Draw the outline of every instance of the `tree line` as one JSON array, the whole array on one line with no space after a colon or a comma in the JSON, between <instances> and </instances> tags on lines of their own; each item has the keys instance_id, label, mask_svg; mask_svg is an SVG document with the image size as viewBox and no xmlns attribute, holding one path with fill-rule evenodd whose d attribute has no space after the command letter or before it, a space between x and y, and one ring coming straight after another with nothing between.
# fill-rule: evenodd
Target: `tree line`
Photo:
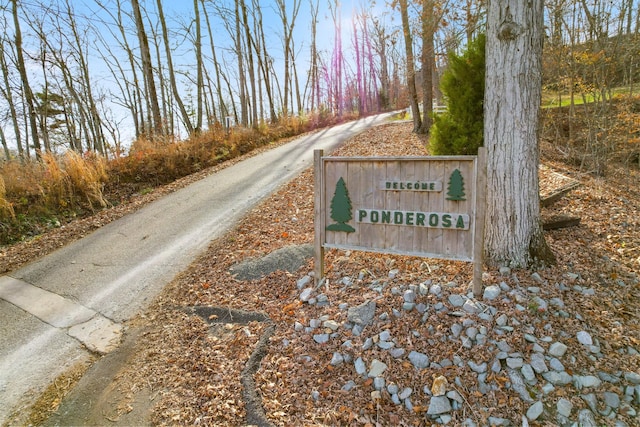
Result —
<instances>
[{"instance_id":1,"label":"tree line","mask_svg":"<svg viewBox=\"0 0 640 427\"><path fill-rule=\"evenodd\" d=\"M432 99L440 103L439 79L447 64L447 52L468 46L486 28L487 4L481 0L391 0L351 6L349 28L343 28L345 12L340 0L195 0L183 4L178 13L161 0L91 0L80 7L71 0L5 0L0 6L5 31L0 38L0 138L6 158L27 159L60 149L119 156L128 128L134 138L163 141L180 139L212 127L230 124L253 128L297 115L362 115L393 108L411 108L415 132L428 133L432 122ZM610 88L621 79L632 85L637 79L638 0L611 2L600 0L548 0L545 4L545 82L572 99L592 91L600 102L610 99ZM608 66L611 55L624 56L623 67L614 73Z\"/></svg>"}]
</instances>

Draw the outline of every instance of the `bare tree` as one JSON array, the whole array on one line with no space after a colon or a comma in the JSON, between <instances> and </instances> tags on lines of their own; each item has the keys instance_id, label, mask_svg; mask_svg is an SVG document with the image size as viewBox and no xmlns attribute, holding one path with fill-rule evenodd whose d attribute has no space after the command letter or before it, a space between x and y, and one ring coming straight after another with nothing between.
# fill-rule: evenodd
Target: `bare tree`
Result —
<instances>
[{"instance_id":1,"label":"bare tree","mask_svg":"<svg viewBox=\"0 0 640 427\"><path fill-rule=\"evenodd\" d=\"M190 135L194 132L194 127L180 95L175 77L176 73L173 64L171 48L169 40L169 33L167 27L161 0L157 0L156 3L159 22L161 26L163 43L165 48L165 58L167 65L167 69L171 91L173 95L173 100L177 105L181 115L183 124ZM195 8L197 12L197 0L195 0Z\"/></svg>"},{"instance_id":2,"label":"bare tree","mask_svg":"<svg viewBox=\"0 0 640 427\"><path fill-rule=\"evenodd\" d=\"M148 40L140 7L138 0L131 0L137 37L139 42L139 46L142 64L142 70L144 77L144 81L146 89L147 99L149 103L152 117L154 135L163 135L163 125L156 87Z\"/></svg>"},{"instance_id":3,"label":"bare tree","mask_svg":"<svg viewBox=\"0 0 640 427\"><path fill-rule=\"evenodd\" d=\"M415 68L415 64L413 50L413 39L409 20L407 0L398 0L399 7L401 15L403 32L405 47L406 74L407 86L409 94L409 99L413 118L414 132L418 132L421 130L422 122L418 102L418 96L416 87Z\"/></svg>"},{"instance_id":4,"label":"bare tree","mask_svg":"<svg viewBox=\"0 0 640 427\"><path fill-rule=\"evenodd\" d=\"M28 113L28 120L30 127L31 139L38 158L40 157L42 149L40 144L34 96L31 88L26 70L22 42L22 36L19 17L17 0L11 0L13 21L15 34L14 39L16 54L16 64L21 78L22 90Z\"/></svg>"}]
</instances>

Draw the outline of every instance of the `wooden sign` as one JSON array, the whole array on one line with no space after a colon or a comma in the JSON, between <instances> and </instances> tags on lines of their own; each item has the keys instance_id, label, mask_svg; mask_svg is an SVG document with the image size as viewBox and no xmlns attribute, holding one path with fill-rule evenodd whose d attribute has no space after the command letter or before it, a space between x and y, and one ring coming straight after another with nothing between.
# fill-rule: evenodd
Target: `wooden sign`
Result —
<instances>
[{"instance_id":1,"label":"wooden sign","mask_svg":"<svg viewBox=\"0 0 640 427\"><path fill-rule=\"evenodd\" d=\"M323 260L325 248L366 251L474 262L474 293L481 293L482 254L486 176L486 163L482 147L478 156L390 157L324 157L321 150L315 151L315 203L316 277L318 281L324 274Z\"/></svg>"}]
</instances>

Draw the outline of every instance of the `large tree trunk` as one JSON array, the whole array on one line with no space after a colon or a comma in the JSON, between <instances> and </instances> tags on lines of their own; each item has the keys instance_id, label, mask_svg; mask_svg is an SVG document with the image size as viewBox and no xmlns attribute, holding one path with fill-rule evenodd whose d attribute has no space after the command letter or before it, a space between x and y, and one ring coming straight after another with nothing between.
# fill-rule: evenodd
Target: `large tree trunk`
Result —
<instances>
[{"instance_id":1,"label":"large tree trunk","mask_svg":"<svg viewBox=\"0 0 640 427\"><path fill-rule=\"evenodd\" d=\"M490 0L488 8L486 54L486 73L484 139L487 149L487 205L485 235L485 259L489 265L506 265L514 267L525 267L553 262L554 258L544 239L540 217L538 170L539 161L538 136L542 76L543 0L524 2L517 0Z\"/></svg>"},{"instance_id":2,"label":"large tree trunk","mask_svg":"<svg viewBox=\"0 0 640 427\"><path fill-rule=\"evenodd\" d=\"M415 68L411 32L408 15L408 11L407 0L400 0L399 2L405 46L407 83L410 99L410 103L414 125L413 132L420 132L422 122L419 109L415 78Z\"/></svg>"}]
</instances>

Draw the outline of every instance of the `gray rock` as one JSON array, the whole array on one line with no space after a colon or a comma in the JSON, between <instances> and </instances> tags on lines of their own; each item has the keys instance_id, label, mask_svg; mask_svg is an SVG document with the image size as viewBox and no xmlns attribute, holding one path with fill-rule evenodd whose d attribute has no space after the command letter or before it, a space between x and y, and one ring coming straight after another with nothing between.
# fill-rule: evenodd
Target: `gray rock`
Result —
<instances>
[{"instance_id":1,"label":"gray rock","mask_svg":"<svg viewBox=\"0 0 640 427\"><path fill-rule=\"evenodd\" d=\"M475 372L481 374L481 373L485 373L487 370L487 364L488 363L484 362L480 364L477 364L472 361L468 361L468 364L471 369Z\"/></svg>"},{"instance_id":2,"label":"gray rock","mask_svg":"<svg viewBox=\"0 0 640 427\"><path fill-rule=\"evenodd\" d=\"M376 305L375 301L368 301L355 307L348 308L347 317L348 321L357 325L365 326L371 323L374 317L375 313Z\"/></svg>"},{"instance_id":3,"label":"gray rock","mask_svg":"<svg viewBox=\"0 0 640 427\"><path fill-rule=\"evenodd\" d=\"M368 373L368 377L373 378L380 376L385 372L387 368L386 364L376 359L373 359L372 363L371 361L370 369Z\"/></svg>"},{"instance_id":4,"label":"gray rock","mask_svg":"<svg viewBox=\"0 0 640 427\"><path fill-rule=\"evenodd\" d=\"M308 302L313 292L313 288L309 287L310 288L305 288L301 293L299 299L303 302Z\"/></svg>"},{"instance_id":5,"label":"gray rock","mask_svg":"<svg viewBox=\"0 0 640 427\"><path fill-rule=\"evenodd\" d=\"M305 275L297 281L297 286L298 290L302 290L307 285L311 282L311 278L309 275Z\"/></svg>"},{"instance_id":6,"label":"gray rock","mask_svg":"<svg viewBox=\"0 0 640 427\"><path fill-rule=\"evenodd\" d=\"M582 345L589 346L593 345L593 341L591 336L588 332L584 331L581 331L577 333L577 339Z\"/></svg>"},{"instance_id":7,"label":"gray rock","mask_svg":"<svg viewBox=\"0 0 640 427\"><path fill-rule=\"evenodd\" d=\"M551 358L549 361L550 368L556 371L561 372L565 370L564 366L560 360L556 358Z\"/></svg>"},{"instance_id":8,"label":"gray rock","mask_svg":"<svg viewBox=\"0 0 640 427\"><path fill-rule=\"evenodd\" d=\"M583 388L594 387L599 387L602 382L598 377L590 375L589 376L585 376L573 375L574 386L579 390Z\"/></svg>"},{"instance_id":9,"label":"gray rock","mask_svg":"<svg viewBox=\"0 0 640 427\"><path fill-rule=\"evenodd\" d=\"M364 351L370 349L373 345L373 339L370 337L369 337L365 339L365 341L362 346L362 350Z\"/></svg>"},{"instance_id":10,"label":"gray rock","mask_svg":"<svg viewBox=\"0 0 640 427\"><path fill-rule=\"evenodd\" d=\"M595 418L592 412L588 409L582 409L578 414L578 425L581 427L596 427L598 426L596 422Z\"/></svg>"},{"instance_id":11,"label":"gray rock","mask_svg":"<svg viewBox=\"0 0 640 427\"><path fill-rule=\"evenodd\" d=\"M566 352L568 348L565 344L558 342L554 342L550 347L548 352L551 356L558 357L562 357Z\"/></svg>"},{"instance_id":12,"label":"gray rock","mask_svg":"<svg viewBox=\"0 0 640 427\"><path fill-rule=\"evenodd\" d=\"M573 377L564 371L560 372L554 371L550 371L542 374L543 378L547 381L555 386L563 386L572 383Z\"/></svg>"},{"instance_id":13,"label":"gray rock","mask_svg":"<svg viewBox=\"0 0 640 427\"><path fill-rule=\"evenodd\" d=\"M405 387L398 395L398 397L402 400L404 400L408 398L412 393L413 389L409 387Z\"/></svg>"},{"instance_id":14,"label":"gray rock","mask_svg":"<svg viewBox=\"0 0 640 427\"><path fill-rule=\"evenodd\" d=\"M532 279L538 283L542 283L541 284L545 282L543 278L538 274L540 273L534 272L531 276Z\"/></svg>"},{"instance_id":15,"label":"gray rock","mask_svg":"<svg viewBox=\"0 0 640 427\"><path fill-rule=\"evenodd\" d=\"M491 300L490 301L495 299L500 295L501 291L500 287L496 285L490 285L485 288L483 294L483 299L487 300Z\"/></svg>"},{"instance_id":16,"label":"gray rock","mask_svg":"<svg viewBox=\"0 0 640 427\"><path fill-rule=\"evenodd\" d=\"M460 394L458 391L454 390L446 393L446 396L451 400L453 400L461 404L464 403L464 399Z\"/></svg>"},{"instance_id":17,"label":"gray rock","mask_svg":"<svg viewBox=\"0 0 640 427\"><path fill-rule=\"evenodd\" d=\"M625 372L624 375L625 380L632 384L636 385L640 385L640 374L633 372Z\"/></svg>"},{"instance_id":18,"label":"gray rock","mask_svg":"<svg viewBox=\"0 0 640 427\"><path fill-rule=\"evenodd\" d=\"M519 357L513 358L515 357L510 357L506 359L506 363L508 367L514 369L518 369L522 367L524 363L523 359Z\"/></svg>"},{"instance_id":19,"label":"gray rock","mask_svg":"<svg viewBox=\"0 0 640 427\"><path fill-rule=\"evenodd\" d=\"M488 420L490 426L502 426L506 427L511 426L511 424L510 420L504 418L496 417L489 417Z\"/></svg>"},{"instance_id":20,"label":"gray rock","mask_svg":"<svg viewBox=\"0 0 640 427\"><path fill-rule=\"evenodd\" d=\"M407 399L404 399L404 405L405 407L410 413L413 412L413 405L410 399L409 398L405 398Z\"/></svg>"},{"instance_id":21,"label":"gray rock","mask_svg":"<svg viewBox=\"0 0 640 427\"><path fill-rule=\"evenodd\" d=\"M603 381L609 382L609 383L613 384L617 384L620 382L620 378L617 377L608 373L600 371L599 373L598 371L598 377Z\"/></svg>"},{"instance_id":22,"label":"gray rock","mask_svg":"<svg viewBox=\"0 0 640 427\"><path fill-rule=\"evenodd\" d=\"M507 369L507 371L513 390L516 391L525 402L534 402L530 395L527 389L522 376L519 371L512 369Z\"/></svg>"},{"instance_id":23,"label":"gray rock","mask_svg":"<svg viewBox=\"0 0 640 427\"><path fill-rule=\"evenodd\" d=\"M482 307L477 301L468 299L464 302L463 307L462 307L465 312L475 314L475 313L479 313L482 311Z\"/></svg>"},{"instance_id":24,"label":"gray rock","mask_svg":"<svg viewBox=\"0 0 640 427\"><path fill-rule=\"evenodd\" d=\"M398 385L394 383L390 383L392 384L387 385L387 390L391 395L396 394L398 393L399 389Z\"/></svg>"},{"instance_id":25,"label":"gray rock","mask_svg":"<svg viewBox=\"0 0 640 427\"><path fill-rule=\"evenodd\" d=\"M451 405L449 399L445 396L435 396L430 399L429 406L427 412L428 415L437 415L447 413L452 410Z\"/></svg>"},{"instance_id":26,"label":"gray rock","mask_svg":"<svg viewBox=\"0 0 640 427\"><path fill-rule=\"evenodd\" d=\"M331 331L335 331L339 328L340 324L337 322L332 320L327 320L323 322L323 326L326 328L333 330Z\"/></svg>"},{"instance_id":27,"label":"gray rock","mask_svg":"<svg viewBox=\"0 0 640 427\"><path fill-rule=\"evenodd\" d=\"M540 374L548 371L548 368L546 364L544 355L540 353L534 353L531 355L530 364L532 368L533 368L536 373Z\"/></svg>"},{"instance_id":28,"label":"gray rock","mask_svg":"<svg viewBox=\"0 0 640 427\"><path fill-rule=\"evenodd\" d=\"M524 364L521 368L521 372L525 380L528 384L535 384L536 382L536 378L535 373L532 367L528 364Z\"/></svg>"},{"instance_id":29,"label":"gray rock","mask_svg":"<svg viewBox=\"0 0 640 427\"><path fill-rule=\"evenodd\" d=\"M338 352L334 352L331 360L330 363L332 366L336 366L340 365L344 362L344 358L342 354Z\"/></svg>"},{"instance_id":30,"label":"gray rock","mask_svg":"<svg viewBox=\"0 0 640 427\"><path fill-rule=\"evenodd\" d=\"M356 385L355 381L351 380L349 381L343 385L342 390L347 392L351 390L356 387Z\"/></svg>"},{"instance_id":31,"label":"gray rock","mask_svg":"<svg viewBox=\"0 0 640 427\"><path fill-rule=\"evenodd\" d=\"M328 342L329 338L329 334L314 334L313 337L314 341L320 344L323 344Z\"/></svg>"},{"instance_id":32,"label":"gray rock","mask_svg":"<svg viewBox=\"0 0 640 427\"><path fill-rule=\"evenodd\" d=\"M511 270L510 268L506 266L503 266L499 268L499 271L500 275L505 277L510 275L511 274Z\"/></svg>"},{"instance_id":33,"label":"gray rock","mask_svg":"<svg viewBox=\"0 0 640 427\"><path fill-rule=\"evenodd\" d=\"M455 307L462 307L464 304L466 300L464 297L458 294L451 294L448 298L449 303Z\"/></svg>"},{"instance_id":34,"label":"gray rock","mask_svg":"<svg viewBox=\"0 0 640 427\"><path fill-rule=\"evenodd\" d=\"M364 375L366 372L366 367L365 363L361 357L359 357L355 360L354 364L356 372L360 375Z\"/></svg>"},{"instance_id":35,"label":"gray rock","mask_svg":"<svg viewBox=\"0 0 640 427\"><path fill-rule=\"evenodd\" d=\"M378 341L377 345L380 349L387 350L388 350L394 347L395 344L393 342L389 341Z\"/></svg>"},{"instance_id":36,"label":"gray rock","mask_svg":"<svg viewBox=\"0 0 640 427\"><path fill-rule=\"evenodd\" d=\"M509 353L513 351L512 347L505 341L501 340L502 341L498 341L496 344L498 348L501 352Z\"/></svg>"},{"instance_id":37,"label":"gray rock","mask_svg":"<svg viewBox=\"0 0 640 427\"><path fill-rule=\"evenodd\" d=\"M402 309L405 311L410 311L414 309L415 307L415 303L411 302L404 302L402 306Z\"/></svg>"},{"instance_id":38,"label":"gray rock","mask_svg":"<svg viewBox=\"0 0 640 427\"><path fill-rule=\"evenodd\" d=\"M587 404L592 411L597 411L598 402L596 397L594 393L588 393L590 394L580 395L580 396L585 403L587 403Z\"/></svg>"},{"instance_id":39,"label":"gray rock","mask_svg":"<svg viewBox=\"0 0 640 427\"><path fill-rule=\"evenodd\" d=\"M375 390L382 390L385 386L385 379L381 377L375 377L373 381L373 383Z\"/></svg>"},{"instance_id":40,"label":"gray rock","mask_svg":"<svg viewBox=\"0 0 640 427\"><path fill-rule=\"evenodd\" d=\"M620 407L620 398L618 394L616 393L607 391L603 393L603 395L604 403L608 406L614 409L616 409Z\"/></svg>"},{"instance_id":41,"label":"gray rock","mask_svg":"<svg viewBox=\"0 0 640 427\"><path fill-rule=\"evenodd\" d=\"M533 421L540 417L540 415L542 415L544 409L543 405L541 401L539 401L534 403L534 404L530 406L526 413L526 417L530 420Z\"/></svg>"},{"instance_id":42,"label":"gray rock","mask_svg":"<svg viewBox=\"0 0 640 427\"><path fill-rule=\"evenodd\" d=\"M478 334L478 330L477 328L472 326L473 327L469 327L465 332L466 335L471 339L475 339Z\"/></svg>"},{"instance_id":43,"label":"gray rock","mask_svg":"<svg viewBox=\"0 0 640 427\"><path fill-rule=\"evenodd\" d=\"M556 406L557 410L557 413L563 416L568 418L571 414L573 407L573 405L570 400L564 398L560 398L557 402Z\"/></svg>"},{"instance_id":44,"label":"gray rock","mask_svg":"<svg viewBox=\"0 0 640 427\"><path fill-rule=\"evenodd\" d=\"M429 289L429 293L433 295L439 296L441 294L442 290L441 286L437 284L432 284L430 288Z\"/></svg>"},{"instance_id":45,"label":"gray rock","mask_svg":"<svg viewBox=\"0 0 640 427\"><path fill-rule=\"evenodd\" d=\"M411 362L416 369L424 369L428 367L429 365L429 359L427 355L426 354L414 351L411 351L408 356L409 361Z\"/></svg>"},{"instance_id":46,"label":"gray rock","mask_svg":"<svg viewBox=\"0 0 640 427\"><path fill-rule=\"evenodd\" d=\"M403 348L394 348L389 351L389 352L392 357L396 359L400 358L405 354L406 350Z\"/></svg>"},{"instance_id":47,"label":"gray rock","mask_svg":"<svg viewBox=\"0 0 640 427\"><path fill-rule=\"evenodd\" d=\"M454 323L451 327L451 331L454 337L458 337L461 333L463 329L462 325L461 325L458 323Z\"/></svg>"},{"instance_id":48,"label":"gray rock","mask_svg":"<svg viewBox=\"0 0 640 427\"><path fill-rule=\"evenodd\" d=\"M415 291L411 290L406 290L403 295L403 298L405 302L410 303L414 303L415 301L416 296Z\"/></svg>"}]
</instances>

